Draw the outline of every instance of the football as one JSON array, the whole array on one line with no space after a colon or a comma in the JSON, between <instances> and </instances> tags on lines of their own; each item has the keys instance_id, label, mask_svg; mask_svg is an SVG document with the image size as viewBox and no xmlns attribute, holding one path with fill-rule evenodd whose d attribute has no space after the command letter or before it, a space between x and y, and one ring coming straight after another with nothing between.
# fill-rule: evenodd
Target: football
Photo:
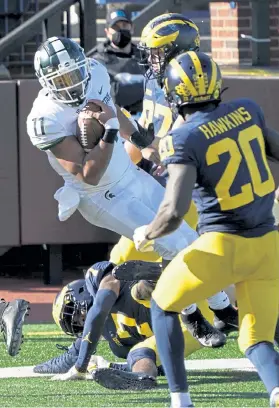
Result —
<instances>
[{"instance_id":1,"label":"football","mask_svg":"<svg viewBox=\"0 0 279 408\"><path fill-rule=\"evenodd\" d=\"M95 147L103 135L105 131L104 127L98 120L93 117L93 113L96 112L101 111L101 107L94 103L90 102L81 110L78 116L77 122L77 126L76 135L79 142L85 151L89 151Z\"/></svg>"}]
</instances>

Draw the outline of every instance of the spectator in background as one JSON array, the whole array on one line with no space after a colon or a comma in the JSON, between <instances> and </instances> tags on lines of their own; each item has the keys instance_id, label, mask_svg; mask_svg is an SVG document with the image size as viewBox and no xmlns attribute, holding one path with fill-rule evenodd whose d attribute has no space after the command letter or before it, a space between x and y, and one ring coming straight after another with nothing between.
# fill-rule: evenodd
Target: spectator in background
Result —
<instances>
[{"instance_id":1,"label":"spectator in background","mask_svg":"<svg viewBox=\"0 0 279 408\"><path fill-rule=\"evenodd\" d=\"M119 9L109 11L107 15L105 32L108 39L103 43L98 45L89 52L88 56L92 57L105 65L111 78L112 94L113 99L116 104L128 110L133 116L142 111L142 102L144 94L144 79L141 68L138 64L139 58L139 52L135 44L132 43L133 26L130 16L125 10Z\"/></svg>"}]
</instances>

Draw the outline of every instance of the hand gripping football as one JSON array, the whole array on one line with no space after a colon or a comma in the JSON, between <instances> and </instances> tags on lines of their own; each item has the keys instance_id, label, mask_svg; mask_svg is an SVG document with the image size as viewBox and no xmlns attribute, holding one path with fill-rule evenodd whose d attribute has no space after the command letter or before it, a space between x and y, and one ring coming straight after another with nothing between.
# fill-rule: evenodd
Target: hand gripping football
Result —
<instances>
[{"instance_id":1,"label":"hand gripping football","mask_svg":"<svg viewBox=\"0 0 279 408\"><path fill-rule=\"evenodd\" d=\"M98 143L100 139L104 134L105 130L104 126L95 118L94 119L93 113L101 110L100 106L90 101L81 111L78 116L77 125L76 135L79 142L85 151L89 151L95 147Z\"/></svg>"}]
</instances>

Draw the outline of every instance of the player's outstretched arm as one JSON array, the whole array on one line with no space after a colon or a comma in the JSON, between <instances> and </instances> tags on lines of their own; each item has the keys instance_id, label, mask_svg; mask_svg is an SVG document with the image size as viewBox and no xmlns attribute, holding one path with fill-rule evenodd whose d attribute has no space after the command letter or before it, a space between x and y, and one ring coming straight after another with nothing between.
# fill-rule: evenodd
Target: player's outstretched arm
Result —
<instances>
[{"instance_id":1,"label":"player's outstretched arm","mask_svg":"<svg viewBox=\"0 0 279 408\"><path fill-rule=\"evenodd\" d=\"M154 127L152 123L148 126L147 130L144 128L135 121L132 122L122 111L116 104L117 112L117 117L119 121L120 125L120 133L123 138L129 141L139 149L141 150L151 145L154 140ZM136 124L137 128L134 128Z\"/></svg>"},{"instance_id":2,"label":"player's outstretched arm","mask_svg":"<svg viewBox=\"0 0 279 408\"><path fill-rule=\"evenodd\" d=\"M189 209L192 197L192 193L196 180L196 169L193 165L179 164L170 164L166 167L168 168L169 176L166 187L165 195L155 218L150 225L147 226L145 233L145 237L150 240L158 238L168 234L176 230L182 222L184 216Z\"/></svg>"},{"instance_id":3,"label":"player's outstretched arm","mask_svg":"<svg viewBox=\"0 0 279 408\"><path fill-rule=\"evenodd\" d=\"M114 278L110 273L102 279L98 290L94 300L93 306L90 308L86 318L78 359L75 365L76 371L85 373L91 356L95 351L99 340L103 331L105 322L112 307L118 298L120 287L120 282Z\"/></svg>"}]
</instances>

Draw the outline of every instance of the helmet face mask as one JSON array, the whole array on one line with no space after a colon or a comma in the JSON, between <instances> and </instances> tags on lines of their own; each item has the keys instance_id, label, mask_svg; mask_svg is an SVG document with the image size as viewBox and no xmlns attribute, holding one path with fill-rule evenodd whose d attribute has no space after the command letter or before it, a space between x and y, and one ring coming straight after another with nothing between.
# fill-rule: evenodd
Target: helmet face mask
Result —
<instances>
[{"instance_id":1,"label":"helmet face mask","mask_svg":"<svg viewBox=\"0 0 279 408\"><path fill-rule=\"evenodd\" d=\"M166 62L166 56L165 49L163 48L152 48L145 51L145 52L147 56L147 64L149 68L149 70L147 73L148 79L161 78L163 75Z\"/></svg>"},{"instance_id":2,"label":"helmet face mask","mask_svg":"<svg viewBox=\"0 0 279 408\"><path fill-rule=\"evenodd\" d=\"M85 60L81 62L70 65L68 69L62 68L59 69L53 74L44 75L39 79L42 86L48 89L54 99L61 101L61 102L71 104L76 103L83 102L86 96L86 92L88 87L90 76L89 72L88 61Z\"/></svg>"},{"instance_id":3,"label":"helmet face mask","mask_svg":"<svg viewBox=\"0 0 279 408\"><path fill-rule=\"evenodd\" d=\"M84 285L85 285L85 280L81 280L75 281L64 287L61 292L57 296L53 305L53 316L56 323L66 334L77 337L82 334L85 321L89 309L92 305L92 298Z\"/></svg>"},{"instance_id":4,"label":"helmet face mask","mask_svg":"<svg viewBox=\"0 0 279 408\"><path fill-rule=\"evenodd\" d=\"M84 102L88 88L90 79L90 67L89 62L80 46L69 39L54 37L40 46L35 55L34 63L36 74L42 87L48 90L53 99L71 105L79 105ZM56 49L50 46L58 42L62 44L59 50L56 44Z\"/></svg>"}]
</instances>

